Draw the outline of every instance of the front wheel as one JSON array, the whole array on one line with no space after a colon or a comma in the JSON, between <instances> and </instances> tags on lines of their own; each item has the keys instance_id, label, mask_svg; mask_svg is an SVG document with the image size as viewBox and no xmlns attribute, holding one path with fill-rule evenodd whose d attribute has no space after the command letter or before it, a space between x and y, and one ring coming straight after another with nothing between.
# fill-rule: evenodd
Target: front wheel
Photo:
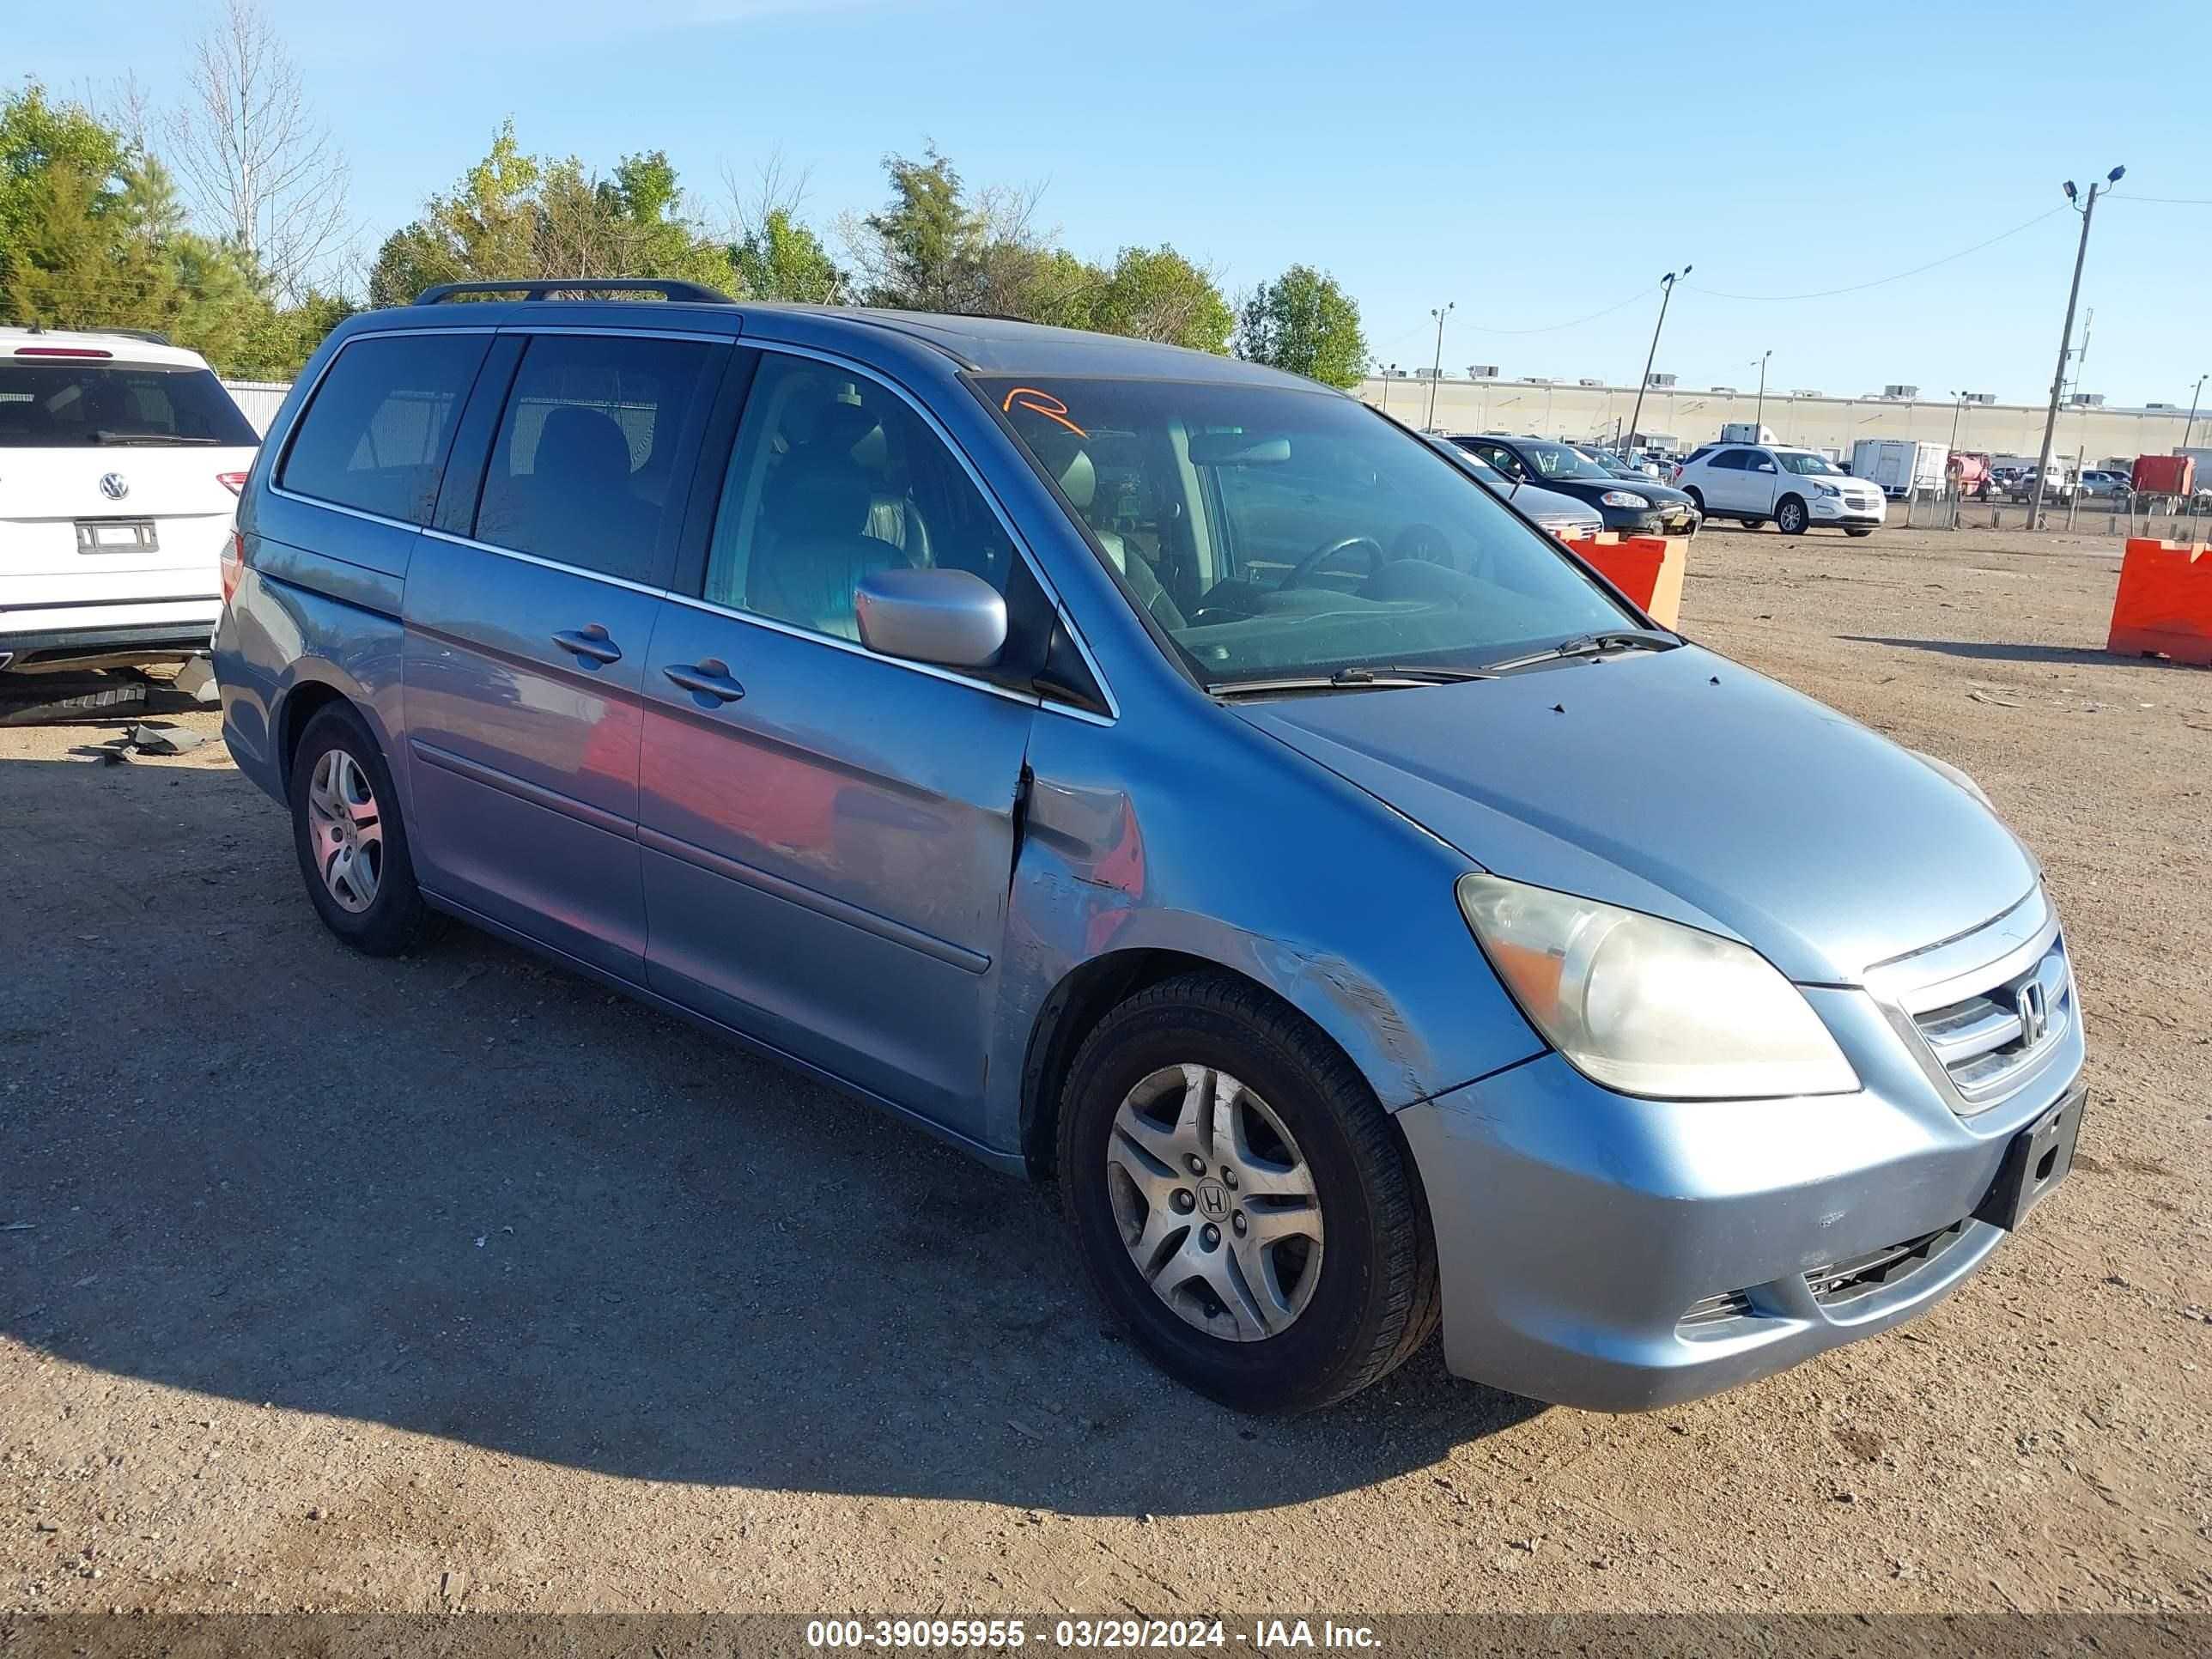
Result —
<instances>
[{"instance_id":1,"label":"front wheel","mask_svg":"<svg viewBox=\"0 0 2212 1659\"><path fill-rule=\"evenodd\" d=\"M1786 496L1778 504L1776 511L1776 525L1782 534L1793 536L1804 533L1808 524L1807 509L1802 501L1794 496Z\"/></svg>"},{"instance_id":2,"label":"front wheel","mask_svg":"<svg viewBox=\"0 0 2212 1659\"><path fill-rule=\"evenodd\" d=\"M1239 1409L1286 1412L1315 1409L1357 1392L1397 1368L1433 1330L1438 1311L1435 1255L1417 1175L1396 1132L1359 1073L1319 1031L1258 990L1223 976L1196 973L1147 989L1111 1012L1084 1042L1072 1068L1060 1112L1057 1166L1066 1212L1094 1283L1149 1357L1188 1386Z\"/></svg>"}]
</instances>

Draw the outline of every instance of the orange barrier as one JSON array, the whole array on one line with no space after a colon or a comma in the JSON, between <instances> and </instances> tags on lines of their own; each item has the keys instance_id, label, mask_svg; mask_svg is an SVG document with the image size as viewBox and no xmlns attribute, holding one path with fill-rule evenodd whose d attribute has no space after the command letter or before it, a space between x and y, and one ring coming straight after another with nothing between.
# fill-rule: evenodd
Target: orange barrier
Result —
<instances>
[{"instance_id":1,"label":"orange barrier","mask_svg":"<svg viewBox=\"0 0 2212 1659\"><path fill-rule=\"evenodd\" d=\"M2177 662L2212 667L2212 547L2155 539L2133 538L2127 540L2106 648L2116 654L2163 655Z\"/></svg>"},{"instance_id":2,"label":"orange barrier","mask_svg":"<svg viewBox=\"0 0 2212 1659\"><path fill-rule=\"evenodd\" d=\"M1621 537L1613 532L1602 532L1595 538L1571 541L1565 544L1658 623L1670 629L1677 626L1686 556L1686 538L1677 537Z\"/></svg>"}]
</instances>

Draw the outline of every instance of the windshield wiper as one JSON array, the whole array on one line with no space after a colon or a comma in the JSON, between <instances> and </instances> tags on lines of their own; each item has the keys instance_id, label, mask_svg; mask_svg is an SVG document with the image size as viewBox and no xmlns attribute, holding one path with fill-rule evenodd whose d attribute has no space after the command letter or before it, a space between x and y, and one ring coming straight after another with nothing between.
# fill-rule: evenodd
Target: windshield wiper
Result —
<instances>
[{"instance_id":1,"label":"windshield wiper","mask_svg":"<svg viewBox=\"0 0 2212 1659\"><path fill-rule=\"evenodd\" d=\"M1492 680L1498 677L1491 672L1425 666L1357 665L1342 668L1329 675L1295 675L1212 683L1206 689L1216 696L1245 696L1306 691L1360 690Z\"/></svg>"},{"instance_id":2,"label":"windshield wiper","mask_svg":"<svg viewBox=\"0 0 2212 1659\"><path fill-rule=\"evenodd\" d=\"M1584 656L1597 656L1609 651L1636 649L1662 651L1675 648L1679 641L1645 632L1625 630L1608 630L1574 637L1541 651L1487 665L1487 669L1496 673L1547 661Z\"/></svg>"},{"instance_id":3,"label":"windshield wiper","mask_svg":"<svg viewBox=\"0 0 2212 1659\"><path fill-rule=\"evenodd\" d=\"M94 443L102 445L136 446L216 446L221 441L216 438L170 434L121 432L111 429L94 429L88 434Z\"/></svg>"}]
</instances>

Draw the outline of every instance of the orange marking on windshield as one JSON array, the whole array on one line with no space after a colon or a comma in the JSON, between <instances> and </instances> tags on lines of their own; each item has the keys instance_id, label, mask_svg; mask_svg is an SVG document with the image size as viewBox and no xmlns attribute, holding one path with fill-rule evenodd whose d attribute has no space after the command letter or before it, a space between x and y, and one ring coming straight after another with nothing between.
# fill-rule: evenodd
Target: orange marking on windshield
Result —
<instances>
[{"instance_id":1,"label":"orange marking on windshield","mask_svg":"<svg viewBox=\"0 0 2212 1659\"><path fill-rule=\"evenodd\" d=\"M1068 407L1060 399L1037 388L1015 387L1007 393L1002 405L1002 412L1010 412L1018 400L1024 410L1044 416L1056 422L1077 436L1087 439L1089 433L1068 418Z\"/></svg>"}]
</instances>

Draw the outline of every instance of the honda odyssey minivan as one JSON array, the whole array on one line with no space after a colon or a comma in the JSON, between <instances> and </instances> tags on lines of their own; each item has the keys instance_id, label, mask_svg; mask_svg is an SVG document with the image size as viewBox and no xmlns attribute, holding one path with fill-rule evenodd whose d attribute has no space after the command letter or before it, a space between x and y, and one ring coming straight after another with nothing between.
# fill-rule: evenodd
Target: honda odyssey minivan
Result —
<instances>
[{"instance_id":1,"label":"honda odyssey minivan","mask_svg":"<svg viewBox=\"0 0 2212 1659\"><path fill-rule=\"evenodd\" d=\"M1162 1367L1213 1396L1253 1410L1316 1407L1382 1377L1440 1327L1450 1370L1523 1395L1603 1410L1651 1407L1745 1382L1916 1316L1967 1277L2067 1173L2082 1106L2082 1030L2068 947L2037 864L1969 779L1663 628L1423 440L1343 395L1258 366L1150 343L984 319L733 303L681 283L638 283L659 301L520 283L444 289L342 325L310 362L276 419L241 499L216 647L227 742L240 769L288 808L308 898L339 939L372 955L412 948L435 912L458 917L874 1102L1011 1174L1054 1181L1098 1293Z\"/></svg>"}]
</instances>

